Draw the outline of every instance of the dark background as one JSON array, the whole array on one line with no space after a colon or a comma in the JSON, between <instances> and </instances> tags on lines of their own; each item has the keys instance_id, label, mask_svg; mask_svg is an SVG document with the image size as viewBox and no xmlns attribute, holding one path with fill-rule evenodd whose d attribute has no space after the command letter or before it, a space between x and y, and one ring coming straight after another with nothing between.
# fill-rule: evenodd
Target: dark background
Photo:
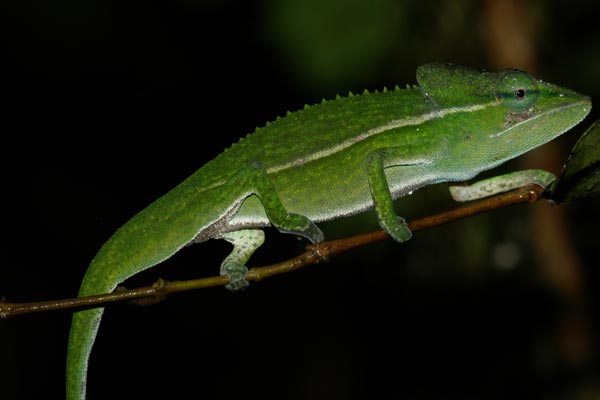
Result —
<instances>
[{"instance_id":1,"label":"dark background","mask_svg":"<svg viewBox=\"0 0 600 400\"><path fill-rule=\"evenodd\" d=\"M415 67L429 61L446 61L493 70L511 66L527 69L546 79L600 99L598 10L592 1L361 1L274 0L252 1L191 1L30 0L17 2L4 11L2 50L2 196L4 237L0 295L13 302L74 297L87 265L99 247L126 220L245 134L287 112L338 94L415 83ZM542 204L512 208L418 233L407 244L380 243L336 257L329 262L257 283L241 294L215 288L180 294L152 307L114 306L107 311L91 358L88 387L89 399L150 398L353 399L390 397L416 399L600 399L599 330L598 199L557 206ZM70 312L53 312L0 321L0 399L62 398L64 390L64 369ZM143 285L158 279L188 279L216 274L229 245L213 241L185 249L163 264L127 281L128 288ZM499 170L545 167L557 173L578 136L599 115L595 109L585 122L550 145ZM401 213L411 219L454 207L444 185L437 185L398 202ZM253 267L283 260L301 252L305 243L268 229L267 242L250 261ZM337 238L378 228L373 213L321 225L327 238Z\"/></svg>"}]
</instances>

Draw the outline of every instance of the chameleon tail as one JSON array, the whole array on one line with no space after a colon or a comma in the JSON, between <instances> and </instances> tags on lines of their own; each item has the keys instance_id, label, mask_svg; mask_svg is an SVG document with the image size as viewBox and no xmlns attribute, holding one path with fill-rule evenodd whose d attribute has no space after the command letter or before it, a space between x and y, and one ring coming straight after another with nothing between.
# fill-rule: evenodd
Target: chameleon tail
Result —
<instances>
[{"instance_id":1,"label":"chameleon tail","mask_svg":"<svg viewBox=\"0 0 600 400\"><path fill-rule=\"evenodd\" d=\"M92 347L97 334L104 308L97 308L74 313L72 323L68 346L67 368L66 375L66 396L67 400L81 400L85 399L86 393L86 386L88 363Z\"/></svg>"},{"instance_id":2,"label":"chameleon tail","mask_svg":"<svg viewBox=\"0 0 600 400\"><path fill-rule=\"evenodd\" d=\"M84 400L86 396L86 383L89 358L100 324L104 308L100 307L87 310L75 312L73 316L68 345L66 376L66 400ZM127 274L120 275L116 274L114 269L108 269L110 265L101 254L103 250L102 248L98 256L91 262L90 266L83 279L79 293L80 297L112 292L127 276Z\"/></svg>"}]
</instances>

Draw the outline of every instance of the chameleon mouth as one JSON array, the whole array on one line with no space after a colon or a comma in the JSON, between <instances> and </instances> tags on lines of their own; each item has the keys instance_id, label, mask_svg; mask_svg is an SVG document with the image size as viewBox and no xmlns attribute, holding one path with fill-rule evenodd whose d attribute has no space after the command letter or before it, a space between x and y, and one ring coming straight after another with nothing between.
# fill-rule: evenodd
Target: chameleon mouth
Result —
<instances>
[{"instance_id":1,"label":"chameleon mouth","mask_svg":"<svg viewBox=\"0 0 600 400\"><path fill-rule=\"evenodd\" d=\"M529 110L523 113L509 113L507 116L507 129L500 132L488 135L491 138L495 138L503 136L510 133L514 130L519 128L526 124L529 124L543 117L546 117L567 110L582 107L577 118L569 119L568 123L563 123L558 125L559 129L555 130L556 134L553 136L555 137L563 133L583 120L587 116L591 109L591 101L587 98L584 100L560 105L536 115L532 115L532 110Z\"/></svg>"}]
</instances>

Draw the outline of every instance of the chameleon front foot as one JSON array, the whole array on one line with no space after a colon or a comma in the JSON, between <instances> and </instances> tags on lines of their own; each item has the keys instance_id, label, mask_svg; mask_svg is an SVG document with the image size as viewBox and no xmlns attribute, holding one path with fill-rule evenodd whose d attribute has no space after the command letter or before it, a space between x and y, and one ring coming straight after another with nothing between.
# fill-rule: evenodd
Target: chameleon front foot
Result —
<instances>
[{"instance_id":1,"label":"chameleon front foot","mask_svg":"<svg viewBox=\"0 0 600 400\"><path fill-rule=\"evenodd\" d=\"M412 237L412 233L408 227L404 219L395 214L389 213L391 214L384 216L380 215L379 218L380 225L385 232L390 236L397 242L401 243L407 241Z\"/></svg>"}]
</instances>

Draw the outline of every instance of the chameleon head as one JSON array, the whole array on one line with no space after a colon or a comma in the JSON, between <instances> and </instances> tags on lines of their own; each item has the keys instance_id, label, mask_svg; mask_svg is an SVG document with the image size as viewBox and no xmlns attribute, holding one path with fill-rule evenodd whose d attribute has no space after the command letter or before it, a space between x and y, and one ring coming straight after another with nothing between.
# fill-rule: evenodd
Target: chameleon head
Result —
<instances>
[{"instance_id":1,"label":"chameleon head","mask_svg":"<svg viewBox=\"0 0 600 400\"><path fill-rule=\"evenodd\" d=\"M455 145L460 157L463 161L473 156L473 163L484 163L483 167L490 168L550 141L580 122L591 111L591 101L589 97L535 78L525 72L517 70L507 70L497 73L482 72L450 64L427 64L417 69L417 79L426 99L439 109L440 113L456 120L452 126L457 127L461 143ZM469 116L461 119L461 114Z\"/></svg>"},{"instance_id":2,"label":"chameleon head","mask_svg":"<svg viewBox=\"0 0 600 400\"><path fill-rule=\"evenodd\" d=\"M517 70L508 70L497 74L497 79L495 83L495 96L505 110L504 128L490 136L512 141L520 141L527 151L553 139L580 122L591 111L591 100L586 96L564 88L538 80L525 72Z\"/></svg>"},{"instance_id":3,"label":"chameleon head","mask_svg":"<svg viewBox=\"0 0 600 400\"><path fill-rule=\"evenodd\" d=\"M487 132L482 139L492 143L488 148L488 157L495 162L500 163L529 151L550 141L572 128L587 116L591 109L591 101L589 97L535 78L525 72L517 70L507 70L497 74L494 89L495 98L500 104L500 112L496 113L498 126L497 132Z\"/></svg>"}]
</instances>

